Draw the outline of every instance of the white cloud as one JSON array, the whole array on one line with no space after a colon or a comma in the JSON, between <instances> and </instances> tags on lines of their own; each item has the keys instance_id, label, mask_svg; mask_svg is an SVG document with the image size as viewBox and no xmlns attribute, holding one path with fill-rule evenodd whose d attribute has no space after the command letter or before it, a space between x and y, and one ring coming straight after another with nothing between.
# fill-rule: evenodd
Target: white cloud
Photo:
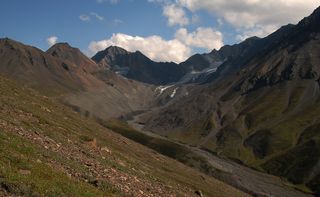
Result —
<instances>
[{"instance_id":1,"label":"white cloud","mask_svg":"<svg viewBox=\"0 0 320 197\"><path fill-rule=\"evenodd\" d=\"M134 51L139 50L151 59L155 61L172 61L178 63L183 61L187 59L192 53L194 47L206 49L208 52L214 49L219 49L223 44L223 36L220 32L210 28L203 28L199 27L195 32L188 32L186 28L181 28L175 33L175 38L170 40L166 40L159 36L155 35L146 37L134 36L129 35L120 33L114 34L109 38L104 40L98 41L94 41L89 44L88 50L92 55L110 46L118 46L123 48L129 51Z\"/></svg>"},{"instance_id":2,"label":"white cloud","mask_svg":"<svg viewBox=\"0 0 320 197\"><path fill-rule=\"evenodd\" d=\"M223 36L221 32L213 30L212 28L204 28L200 27L194 32L188 33L187 29L183 28L181 28L176 32L175 37L178 40L184 43L189 46L193 47L204 48L209 50L216 49L221 49L219 48L223 46Z\"/></svg>"},{"instance_id":3,"label":"white cloud","mask_svg":"<svg viewBox=\"0 0 320 197\"><path fill-rule=\"evenodd\" d=\"M255 32L260 36L265 36L283 25L290 23L296 23L304 17L308 15L316 8L320 5L319 1L311 0L256 0L204 0L176 0L176 4L184 7L194 12L198 10L205 10L226 22L234 26L239 33L243 38L252 34Z\"/></svg>"},{"instance_id":4,"label":"white cloud","mask_svg":"<svg viewBox=\"0 0 320 197\"><path fill-rule=\"evenodd\" d=\"M165 40L159 36L154 35L154 36L145 37L135 36L125 35L127 34L116 33L118 34L113 34L111 38L104 40L91 42L88 48L91 53L93 54L106 48L110 46L118 46L123 48L129 51L134 51L138 50L140 51L151 59L155 61L171 61L179 63L183 61L188 58L191 54L191 49L180 41L175 39L171 40Z\"/></svg>"},{"instance_id":5,"label":"white cloud","mask_svg":"<svg viewBox=\"0 0 320 197\"><path fill-rule=\"evenodd\" d=\"M104 17L103 17L98 14L94 12L91 12L89 15L85 14L79 16L79 19L84 22L88 22L91 21L92 18L94 18L100 21L103 21L104 19Z\"/></svg>"},{"instance_id":6,"label":"white cloud","mask_svg":"<svg viewBox=\"0 0 320 197\"><path fill-rule=\"evenodd\" d=\"M270 25L262 26L258 25L255 27L246 29L238 30L241 33L239 34L238 34L236 38L238 41L242 41L250 37L256 36L259 37L263 37L269 34L277 29L278 27L274 25Z\"/></svg>"},{"instance_id":7,"label":"white cloud","mask_svg":"<svg viewBox=\"0 0 320 197\"><path fill-rule=\"evenodd\" d=\"M87 22L91 20L91 17L87 15L80 15L79 18L81 21Z\"/></svg>"},{"instance_id":8,"label":"white cloud","mask_svg":"<svg viewBox=\"0 0 320 197\"><path fill-rule=\"evenodd\" d=\"M178 25L182 26L187 25L189 24L189 20L187 17L185 12L182 7L180 7L174 4L169 4L171 5L165 5L163 9L163 15L167 17L168 19L168 25L171 26Z\"/></svg>"},{"instance_id":9,"label":"white cloud","mask_svg":"<svg viewBox=\"0 0 320 197\"><path fill-rule=\"evenodd\" d=\"M94 12L89 13L97 19L101 21L104 20L104 17L101 16Z\"/></svg>"},{"instance_id":10,"label":"white cloud","mask_svg":"<svg viewBox=\"0 0 320 197\"><path fill-rule=\"evenodd\" d=\"M58 39L58 37L56 36L49 36L51 37L47 38L47 43L49 46L50 47L57 43Z\"/></svg>"}]
</instances>

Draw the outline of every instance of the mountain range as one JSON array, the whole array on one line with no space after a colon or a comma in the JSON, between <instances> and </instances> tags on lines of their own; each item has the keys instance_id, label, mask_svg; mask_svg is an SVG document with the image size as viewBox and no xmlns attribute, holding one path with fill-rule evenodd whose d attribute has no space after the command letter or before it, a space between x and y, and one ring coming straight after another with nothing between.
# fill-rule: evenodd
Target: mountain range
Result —
<instances>
[{"instance_id":1,"label":"mountain range","mask_svg":"<svg viewBox=\"0 0 320 197\"><path fill-rule=\"evenodd\" d=\"M238 51L221 65L218 70L209 76L203 85L194 89L186 96L148 114L143 119L146 129L179 141L196 146L222 156L230 158L259 170L286 178L292 183L306 185L315 191L319 192L320 163L319 150L319 99L320 39L319 25L320 17L319 7L313 14L301 21L296 25L287 25L263 39L252 38L233 46L228 46L229 50Z\"/></svg>"},{"instance_id":2,"label":"mountain range","mask_svg":"<svg viewBox=\"0 0 320 197\"><path fill-rule=\"evenodd\" d=\"M99 52L90 59L79 50L66 43L59 43L44 51L7 38L0 39L0 89L2 93L0 97L0 155L0 195L35 196L45 196L51 193L44 188L49 183L45 175L50 176L57 195L79 195L78 191L90 191L95 196L111 195L118 196L160 196L169 195L196 196L201 193L210 196L299 196L320 195L320 83L320 7L296 25L286 25L265 38L251 37L238 44L225 46L205 54L196 54L179 64L171 62L154 62L139 51L131 52L116 46L111 46ZM213 165L208 155L219 158L257 173L270 174L266 180L278 181L270 187L267 183L259 188L250 188L250 178L243 185L232 172L225 173L223 166ZM36 175L39 181L30 181L30 175ZM279 185L285 189L271 191ZM63 184L68 185L71 189L63 188Z\"/></svg>"}]
</instances>

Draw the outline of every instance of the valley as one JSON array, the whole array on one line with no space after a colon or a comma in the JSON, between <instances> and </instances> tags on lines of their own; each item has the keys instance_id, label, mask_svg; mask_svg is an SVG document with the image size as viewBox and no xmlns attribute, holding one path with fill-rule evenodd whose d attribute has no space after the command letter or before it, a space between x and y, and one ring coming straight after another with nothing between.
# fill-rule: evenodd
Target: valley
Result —
<instances>
[{"instance_id":1,"label":"valley","mask_svg":"<svg viewBox=\"0 0 320 197\"><path fill-rule=\"evenodd\" d=\"M143 116L143 114L139 114L141 115L134 116L133 119L128 121L129 126L133 127L130 132L140 132L141 134L149 136L153 138L158 138L162 140L169 141L178 145L179 146L184 147L197 156L202 158L203 161L212 168L212 172L208 171L200 166L193 165L192 157L189 161L183 162L201 171L227 183L233 186L249 193L255 196L289 196L313 196L306 193L301 192L297 189L294 189L290 183L275 176L271 176L264 173L259 172L246 166L240 164L227 158L222 158L198 147L188 145L188 144L181 143L170 140L168 138L160 136L154 133L143 130L140 129L144 128L139 120L139 116ZM129 134L119 132L124 136L139 142L135 138L131 138ZM141 144L148 146L148 143L141 142Z\"/></svg>"},{"instance_id":2,"label":"valley","mask_svg":"<svg viewBox=\"0 0 320 197\"><path fill-rule=\"evenodd\" d=\"M65 42L53 44L45 51L9 38L0 38L0 196L131 196L146 197L171 196L200 197L233 196L302 197L320 196L320 7L298 23L283 26L266 37L250 37L237 44L223 46L208 53L196 54L179 63L154 61L140 51L130 51L105 41L109 46L97 52L90 58L79 50ZM95 16L99 20L99 16L91 14L87 22Z\"/></svg>"}]
</instances>

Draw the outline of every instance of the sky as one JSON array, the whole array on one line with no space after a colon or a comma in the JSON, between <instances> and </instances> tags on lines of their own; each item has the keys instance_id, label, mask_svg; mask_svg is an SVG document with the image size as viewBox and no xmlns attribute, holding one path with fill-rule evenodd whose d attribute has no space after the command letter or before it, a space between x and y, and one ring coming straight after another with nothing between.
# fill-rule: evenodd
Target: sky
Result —
<instances>
[{"instance_id":1,"label":"sky","mask_svg":"<svg viewBox=\"0 0 320 197\"><path fill-rule=\"evenodd\" d=\"M59 42L67 42L71 45L78 48L90 57L99 51L112 45L122 47L131 52L139 50L153 60L158 61L172 61L178 63L183 61L195 53L206 53L220 48L224 45L238 43L252 36L264 37L282 26L290 23L295 24L304 17L310 15L320 4L319 0L1 0L0 7L0 38L7 37L44 50Z\"/></svg>"}]
</instances>

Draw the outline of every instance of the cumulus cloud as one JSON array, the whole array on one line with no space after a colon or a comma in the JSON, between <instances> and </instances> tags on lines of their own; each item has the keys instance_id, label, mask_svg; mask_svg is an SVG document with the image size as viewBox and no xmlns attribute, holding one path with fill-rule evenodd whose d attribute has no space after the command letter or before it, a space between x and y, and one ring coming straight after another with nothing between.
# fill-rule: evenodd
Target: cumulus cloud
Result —
<instances>
[{"instance_id":1,"label":"cumulus cloud","mask_svg":"<svg viewBox=\"0 0 320 197\"><path fill-rule=\"evenodd\" d=\"M298 0L232 0L228 1L220 0L176 0L177 4L186 8L194 12L198 10L205 10L222 19L235 27L240 34L240 37L244 38L253 34L256 33L260 36L265 36L278 28L282 25L289 23L296 23L305 16L309 15L316 7L320 5L319 1L309 0L304 1Z\"/></svg>"},{"instance_id":2,"label":"cumulus cloud","mask_svg":"<svg viewBox=\"0 0 320 197\"><path fill-rule=\"evenodd\" d=\"M189 20L185 12L182 7L180 7L175 4L171 4L169 5L165 5L163 9L163 15L167 17L168 19L168 25L171 26L178 25L182 26L187 25L189 24Z\"/></svg>"},{"instance_id":3,"label":"cumulus cloud","mask_svg":"<svg viewBox=\"0 0 320 197\"><path fill-rule=\"evenodd\" d=\"M219 49L223 44L223 38L222 33L211 28L198 28L195 32L190 32L185 28L180 28L175 34L174 39L166 40L161 37L156 35L145 37L137 36L133 36L125 34L120 33L114 34L109 38L104 40L98 41L94 41L90 43L88 49L92 55L110 46L118 46L123 48L129 51L134 51L139 50L151 59L155 61L172 61L178 63L183 61L187 59L192 54L194 47L206 49L208 52L214 49Z\"/></svg>"},{"instance_id":4,"label":"cumulus cloud","mask_svg":"<svg viewBox=\"0 0 320 197\"><path fill-rule=\"evenodd\" d=\"M178 40L185 43L187 45L193 47L204 48L209 50L222 48L223 44L223 37L222 33L211 28L204 28L200 27L194 32L188 33L187 29L185 28L181 28L176 32L175 37Z\"/></svg>"},{"instance_id":5,"label":"cumulus cloud","mask_svg":"<svg viewBox=\"0 0 320 197\"><path fill-rule=\"evenodd\" d=\"M175 39L171 40L165 40L159 36L154 35L148 37L132 36L120 33L116 33L118 34L113 34L111 38L104 40L91 42L89 46L89 51L93 54L106 48L110 46L118 46L123 48L129 51L134 51L139 50L151 59L155 61L171 61L179 63L183 61L188 58L191 54L191 49L180 41Z\"/></svg>"},{"instance_id":6,"label":"cumulus cloud","mask_svg":"<svg viewBox=\"0 0 320 197\"><path fill-rule=\"evenodd\" d=\"M49 36L51 37L47 38L47 43L49 46L50 47L57 43L58 39L58 37L54 36Z\"/></svg>"}]
</instances>

